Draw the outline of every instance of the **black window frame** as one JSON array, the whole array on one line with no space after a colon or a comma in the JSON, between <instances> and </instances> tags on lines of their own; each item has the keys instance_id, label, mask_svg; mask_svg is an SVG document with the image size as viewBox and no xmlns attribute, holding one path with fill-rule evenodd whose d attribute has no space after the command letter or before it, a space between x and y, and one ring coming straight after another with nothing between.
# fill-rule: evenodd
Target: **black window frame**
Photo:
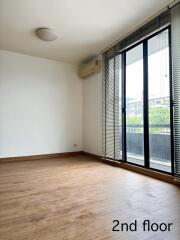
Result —
<instances>
[{"instance_id":1,"label":"black window frame","mask_svg":"<svg viewBox=\"0 0 180 240\"><path fill-rule=\"evenodd\" d=\"M172 65L171 30L171 26L170 24L164 27L132 45L121 51L106 59L108 61L116 56L121 55L121 60L122 58L121 64L122 74L121 78L122 82L122 109L120 109L122 116L122 120L121 124L122 128L122 159L119 160L111 158L106 158L113 161L126 163L132 165L162 173L174 176L174 142L173 119L173 100L172 77ZM170 141L171 149L171 172L168 172L150 167L149 148L149 118L148 114L149 108L148 103L148 40L165 31L168 30L169 55L169 67L170 101L170 135L171 143ZM126 52L141 44L143 44L143 85L144 91L143 96L144 104L143 108L144 122L144 165L141 165L127 161L127 157L126 134Z\"/></svg>"}]
</instances>

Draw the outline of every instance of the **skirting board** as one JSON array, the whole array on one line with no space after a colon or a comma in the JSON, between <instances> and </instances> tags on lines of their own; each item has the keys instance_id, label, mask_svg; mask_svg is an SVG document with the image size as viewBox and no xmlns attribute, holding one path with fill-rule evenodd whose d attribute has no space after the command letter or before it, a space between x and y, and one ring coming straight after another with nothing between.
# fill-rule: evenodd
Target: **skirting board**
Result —
<instances>
[{"instance_id":1,"label":"skirting board","mask_svg":"<svg viewBox=\"0 0 180 240\"><path fill-rule=\"evenodd\" d=\"M109 164L115 166L131 171L147 176L163 181L169 183L174 184L180 186L180 181L174 177L170 175L159 172L154 171L149 169L147 169L133 165L127 163L111 161L111 160L102 159L102 157L100 156L85 152L83 152L83 154L95 159L96 159L107 164Z\"/></svg>"},{"instance_id":2,"label":"skirting board","mask_svg":"<svg viewBox=\"0 0 180 240\"><path fill-rule=\"evenodd\" d=\"M68 157L80 155L84 154L83 153L82 151L78 151L76 152L72 152L56 153L49 154L35 155L28 156L12 157L0 158L0 163L3 162L20 161L33 160L44 159L53 158Z\"/></svg>"}]
</instances>

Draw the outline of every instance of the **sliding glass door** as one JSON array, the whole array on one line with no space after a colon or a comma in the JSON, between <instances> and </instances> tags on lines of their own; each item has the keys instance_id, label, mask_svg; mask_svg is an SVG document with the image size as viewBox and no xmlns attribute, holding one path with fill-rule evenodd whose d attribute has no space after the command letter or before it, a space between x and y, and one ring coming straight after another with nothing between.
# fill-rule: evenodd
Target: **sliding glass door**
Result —
<instances>
[{"instance_id":1,"label":"sliding glass door","mask_svg":"<svg viewBox=\"0 0 180 240\"><path fill-rule=\"evenodd\" d=\"M168 172L171 172L171 136L170 113L170 82L169 59L169 51L168 30L166 30L161 33L155 36L148 40L148 85L149 119L149 149L150 167Z\"/></svg>"},{"instance_id":2,"label":"sliding glass door","mask_svg":"<svg viewBox=\"0 0 180 240\"><path fill-rule=\"evenodd\" d=\"M168 173L173 172L173 156L172 123L173 119L172 100L171 68L170 49L170 31L168 27L155 34L111 57L106 56L105 69L106 69L105 76L105 122L104 126L105 142L104 147L105 157L111 160L123 161L132 164L140 165L140 166Z\"/></svg>"},{"instance_id":3,"label":"sliding glass door","mask_svg":"<svg viewBox=\"0 0 180 240\"><path fill-rule=\"evenodd\" d=\"M165 172L171 172L172 170L171 138L172 134L171 116L170 79L170 66L169 33L169 28L152 36L122 53L125 59L123 66L125 73L122 78L124 89L123 97L125 102L124 110L122 106L122 114L124 114L124 122L122 126L125 130L123 135L125 147L123 148L125 157L124 160L130 163Z\"/></svg>"}]
</instances>

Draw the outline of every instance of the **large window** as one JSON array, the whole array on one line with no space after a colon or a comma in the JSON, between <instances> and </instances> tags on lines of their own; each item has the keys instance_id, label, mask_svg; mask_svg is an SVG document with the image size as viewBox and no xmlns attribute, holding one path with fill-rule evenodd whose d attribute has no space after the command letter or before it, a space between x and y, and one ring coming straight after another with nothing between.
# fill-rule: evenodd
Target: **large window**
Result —
<instances>
[{"instance_id":1,"label":"large window","mask_svg":"<svg viewBox=\"0 0 180 240\"><path fill-rule=\"evenodd\" d=\"M105 137L106 151L105 156L116 160L122 160L129 163L134 164L164 172L171 173L173 168L172 146L172 95L170 91L171 78L170 71L170 48L169 44L170 40L170 32L168 27L145 39L138 44L127 49L109 59L106 63L108 70L106 77L105 112Z\"/></svg>"}]
</instances>

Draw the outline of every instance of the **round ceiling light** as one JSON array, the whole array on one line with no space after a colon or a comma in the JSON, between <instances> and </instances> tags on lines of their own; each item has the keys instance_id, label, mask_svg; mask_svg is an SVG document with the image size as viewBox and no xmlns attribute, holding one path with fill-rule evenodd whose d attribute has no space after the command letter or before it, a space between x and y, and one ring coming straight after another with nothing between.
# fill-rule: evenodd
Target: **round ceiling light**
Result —
<instances>
[{"instance_id":1,"label":"round ceiling light","mask_svg":"<svg viewBox=\"0 0 180 240\"><path fill-rule=\"evenodd\" d=\"M44 41L53 41L57 39L57 35L56 34L52 29L46 28L39 28L35 30L36 36L40 39Z\"/></svg>"}]
</instances>

